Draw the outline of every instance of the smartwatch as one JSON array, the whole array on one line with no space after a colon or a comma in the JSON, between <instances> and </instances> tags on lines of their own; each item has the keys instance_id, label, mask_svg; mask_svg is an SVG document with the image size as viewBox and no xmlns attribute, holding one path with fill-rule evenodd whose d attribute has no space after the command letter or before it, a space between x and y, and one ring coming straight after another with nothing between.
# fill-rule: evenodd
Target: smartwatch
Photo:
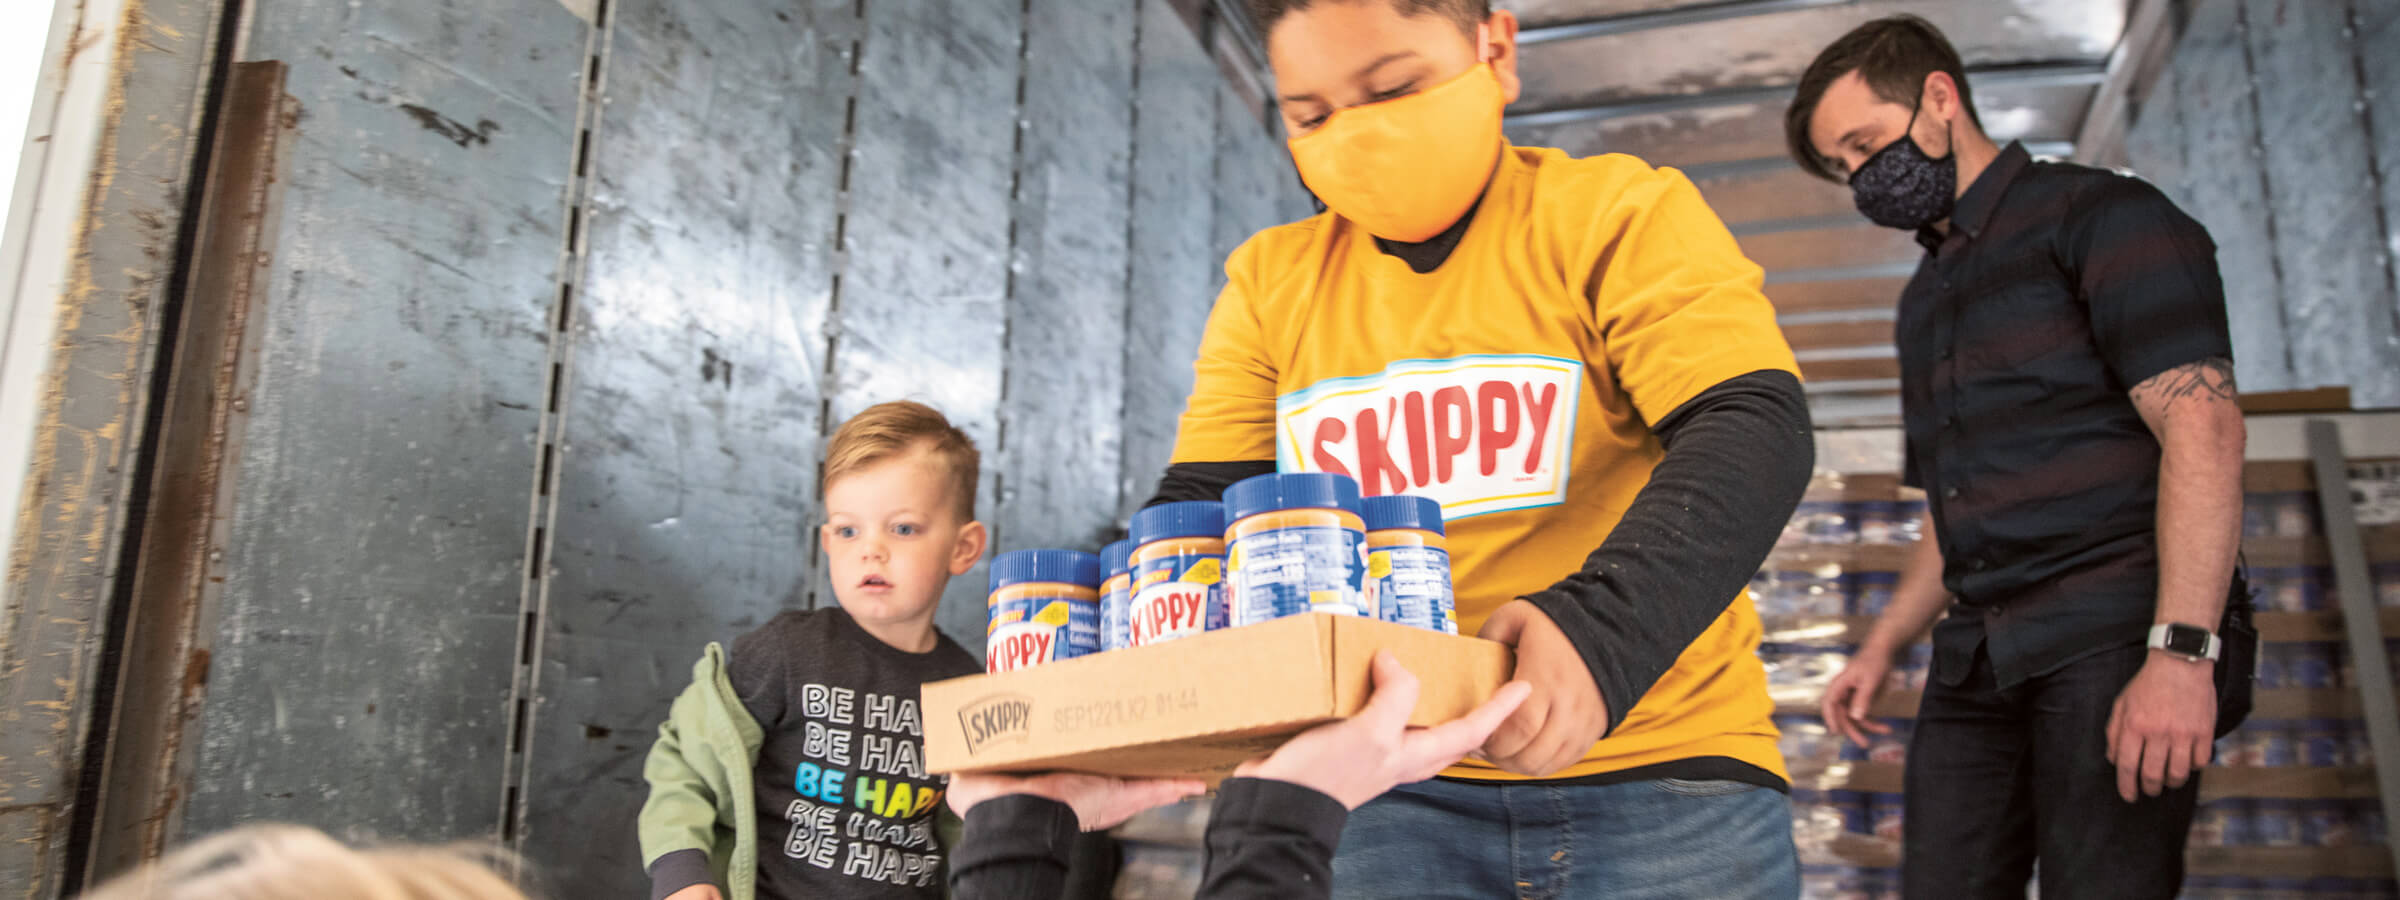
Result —
<instances>
[{"instance_id":1,"label":"smartwatch","mask_svg":"<svg viewBox=\"0 0 2400 900\"><path fill-rule=\"evenodd\" d=\"M2217 636L2205 628L2177 623L2154 625L2149 632L2147 646L2152 649L2159 649L2195 662L2217 660L2223 644Z\"/></svg>"}]
</instances>

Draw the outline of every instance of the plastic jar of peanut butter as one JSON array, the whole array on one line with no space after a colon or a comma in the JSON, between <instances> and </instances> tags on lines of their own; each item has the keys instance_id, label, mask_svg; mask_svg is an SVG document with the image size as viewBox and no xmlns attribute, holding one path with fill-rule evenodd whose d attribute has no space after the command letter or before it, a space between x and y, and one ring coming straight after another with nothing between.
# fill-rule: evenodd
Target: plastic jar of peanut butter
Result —
<instances>
[{"instance_id":1,"label":"plastic jar of peanut butter","mask_svg":"<svg viewBox=\"0 0 2400 900\"><path fill-rule=\"evenodd\" d=\"M1134 543L1130 540L1120 540L1106 545L1101 553L1105 576L1101 589L1099 626L1101 652L1125 649L1131 646L1126 615L1130 602L1131 569L1130 556Z\"/></svg>"},{"instance_id":2,"label":"plastic jar of peanut butter","mask_svg":"<svg viewBox=\"0 0 2400 900\"><path fill-rule=\"evenodd\" d=\"M1441 506L1431 498L1408 495L1388 495L1363 498L1362 511L1368 549L1366 581L1370 601L1384 620L1456 635L1457 631L1452 583Z\"/></svg>"},{"instance_id":3,"label":"plastic jar of peanut butter","mask_svg":"<svg viewBox=\"0 0 2400 900\"><path fill-rule=\"evenodd\" d=\"M1146 646L1231 626L1222 588L1226 530L1224 504L1204 500L1162 504L1141 510L1133 517L1129 529L1136 547L1131 556L1133 575L1128 620L1132 646Z\"/></svg>"},{"instance_id":4,"label":"plastic jar of peanut butter","mask_svg":"<svg viewBox=\"0 0 2400 900\"><path fill-rule=\"evenodd\" d=\"M1279 473L1252 477L1234 485L1226 491L1229 605L1233 625L1240 626L1308 612L1376 617L1365 593L1366 547L1358 484L1347 476L1322 473Z\"/></svg>"},{"instance_id":5,"label":"plastic jar of peanut butter","mask_svg":"<svg viewBox=\"0 0 2400 900\"><path fill-rule=\"evenodd\" d=\"M1066 550L1024 550L1001 554L992 562L987 631L987 672L1003 672L1094 653L1099 651L1099 612L1100 558L1092 554Z\"/></svg>"}]
</instances>

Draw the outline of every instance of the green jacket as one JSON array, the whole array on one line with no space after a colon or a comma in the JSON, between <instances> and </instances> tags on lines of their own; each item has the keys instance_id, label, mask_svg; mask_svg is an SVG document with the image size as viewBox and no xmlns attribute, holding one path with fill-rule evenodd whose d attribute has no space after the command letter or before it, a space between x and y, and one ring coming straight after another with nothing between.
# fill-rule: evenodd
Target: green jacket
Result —
<instances>
[{"instance_id":1,"label":"green jacket","mask_svg":"<svg viewBox=\"0 0 2400 900\"><path fill-rule=\"evenodd\" d=\"M637 819L644 868L670 852L692 848L704 851L728 900L754 900L757 865L757 820L753 773L764 738L762 729L741 704L726 674L723 647L712 641L693 667L693 681L675 700L642 769L651 791Z\"/></svg>"},{"instance_id":2,"label":"green jacket","mask_svg":"<svg viewBox=\"0 0 2400 900\"><path fill-rule=\"evenodd\" d=\"M645 870L667 853L690 848L704 851L727 900L755 900L758 835L754 773L765 732L740 701L727 676L724 649L712 641L693 667L693 681L674 701L642 769L651 791L638 816L638 834ZM964 824L945 808L937 815L936 833L943 848L955 846Z\"/></svg>"}]
</instances>

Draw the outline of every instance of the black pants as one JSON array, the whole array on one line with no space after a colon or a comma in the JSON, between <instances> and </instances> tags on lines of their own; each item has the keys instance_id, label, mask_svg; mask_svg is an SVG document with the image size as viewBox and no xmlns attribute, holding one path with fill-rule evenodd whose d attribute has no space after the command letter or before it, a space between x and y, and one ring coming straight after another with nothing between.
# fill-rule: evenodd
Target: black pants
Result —
<instances>
[{"instance_id":1,"label":"black pants","mask_svg":"<svg viewBox=\"0 0 2400 900\"><path fill-rule=\"evenodd\" d=\"M1907 758L1903 869L1904 897L1934 900L2023 899L2037 859L2042 900L2172 898L2183 880L2185 846L2199 788L2198 773L2185 786L2129 804L2118 797L2116 770L2106 757L2106 729L2115 699L2147 659L2146 647L2130 645L2095 653L2050 674L1999 690L1987 655L1979 646L1965 672L1944 671L1939 656L1925 692Z\"/></svg>"}]
</instances>

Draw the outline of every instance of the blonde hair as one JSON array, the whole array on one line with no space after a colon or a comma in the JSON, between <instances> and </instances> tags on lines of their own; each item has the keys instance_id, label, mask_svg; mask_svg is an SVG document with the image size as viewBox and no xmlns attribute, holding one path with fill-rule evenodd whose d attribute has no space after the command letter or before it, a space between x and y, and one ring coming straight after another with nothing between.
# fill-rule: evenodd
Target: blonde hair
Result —
<instances>
[{"instance_id":1,"label":"blonde hair","mask_svg":"<svg viewBox=\"0 0 2400 900\"><path fill-rule=\"evenodd\" d=\"M514 858L496 847L465 845L446 847L400 846L355 850L314 829L289 825L261 825L241 828L194 842L83 895L84 900L310 900L333 897L348 900L529 900L501 871L516 869Z\"/></svg>"},{"instance_id":2,"label":"blonde hair","mask_svg":"<svg viewBox=\"0 0 2400 900\"><path fill-rule=\"evenodd\" d=\"M924 404L908 401L893 401L873 405L842 424L827 445L819 491L839 479L868 466L923 446L947 464L951 477L950 491L961 521L973 521L980 455L971 439L936 410Z\"/></svg>"}]
</instances>

